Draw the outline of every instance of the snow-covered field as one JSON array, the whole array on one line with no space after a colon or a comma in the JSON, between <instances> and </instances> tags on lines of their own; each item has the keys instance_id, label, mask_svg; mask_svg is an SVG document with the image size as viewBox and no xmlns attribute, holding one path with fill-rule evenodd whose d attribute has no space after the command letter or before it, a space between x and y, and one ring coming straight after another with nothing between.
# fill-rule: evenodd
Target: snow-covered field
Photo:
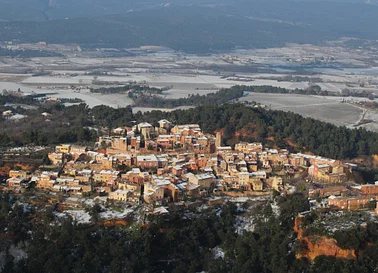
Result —
<instances>
[{"instance_id":1,"label":"snow-covered field","mask_svg":"<svg viewBox=\"0 0 378 273\"><path fill-rule=\"evenodd\" d=\"M123 84L130 82L145 84L156 87L172 87L163 94L168 98L179 98L186 97L191 94L199 94L203 95L236 85L260 85L281 87L289 89L305 89L311 84L318 84L322 89L332 92L340 92L346 88L372 91L378 93L378 67L369 67L369 56L335 46L324 47L309 45L297 45L293 44L282 48L239 50L227 53L198 56L169 50L126 57L102 58L92 58L78 52L70 54L63 58L59 57L21 59L11 58L2 58L0 62L0 90L16 90L20 89L27 94L36 93L57 93L50 96L58 98L78 98L83 100L91 107L104 104L113 107L124 107L133 103L125 94L91 94L86 87L93 87L93 80ZM360 109L328 99L287 95L255 94L245 99L259 102L276 109L295 112L302 115L312 117L339 125L353 126L359 120L361 113ZM306 70L314 73L308 77L322 78L321 82L307 82L277 81L276 79L284 77L289 71L295 72L294 68L304 65ZM326 65L312 65L296 61L308 56L312 56L317 58L332 57L331 68ZM265 69L263 73L248 72L248 67ZM36 73L43 71L52 74L43 76L32 76L29 72ZM71 85L84 87L81 91L71 90ZM230 56L235 60L230 63L225 61L225 55ZM148 111L154 109L148 108L138 108L134 111ZM235 80L240 76L252 80L248 81ZM280 73L269 73L266 69L278 70ZM73 47L61 52L69 52L77 50ZM376 120L376 115L371 113L370 118ZM99 76L87 75L95 71ZM378 129L371 124L364 127ZM59 45L51 45L52 48L60 48Z\"/></svg>"},{"instance_id":2,"label":"snow-covered field","mask_svg":"<svg viewBox=\"0 0 378 273\"><path fill-rule=\"evenodd\" d=\"M269 108L276 110L290 111L304 116L313 118L339 125L351 126L357 123L360 119L362 110L347 103L341 103L341 98L335 97L327 97L311 96L291 94L273 94L251 93L242 100L253 101L266 105Z\"/></svg>"},{"instance_id":3,"label":"snow-covered field","mask_svg":"<svg viewBox=\"0 0 378 273\"><path fill-rule=\"evenodd\" d=\"M140 111L143 113L155 110L158 110L168 112L176 110L183 109L183 110L193 108L190 106L181 106L183 107L171 108L173 109L161 108L157 108L141 107L133 107L133 113Z\"/></svg>"}]
</instances>

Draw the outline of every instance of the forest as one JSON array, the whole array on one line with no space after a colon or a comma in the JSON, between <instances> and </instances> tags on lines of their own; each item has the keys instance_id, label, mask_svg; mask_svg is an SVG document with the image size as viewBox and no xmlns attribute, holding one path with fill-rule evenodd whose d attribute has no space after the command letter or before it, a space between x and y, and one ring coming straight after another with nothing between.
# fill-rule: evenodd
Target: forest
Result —
<instances>
[{"instance_id":1,"label":"forest","mask_svg":"<svg viewBox=\"0 0 378 273\"><path fill-rule=\"evenodd\" d=\"M105 227L96 216L96 205L90 211L93 223L84 225L67 218L58 218L55 213L56 206L52 205L42 209L21 205L17 197L0 191L0 235L2 239L0 245L3 251L16 244L28 254L16 262L11 255L5 255L5 262L2 272L55 272L58 267L60 272L213 272L300 272L319 273L330 272L334 273L345 272L374 272L378 261L378 224L369 221L366 231L351 230L343 231L336 235L341 246L345 244L345 238L350 234L360 234L355 245L360 252L356 260L337 259L333 257L319 256L311 263L306 259L296 259L295 253L300 250L293 228L295 215L309 209L307 198L301 193L284 196L278 196L261 204L237 206L231 203L198 211L197 209L174 205L169 206L169 214L161 216L148 215L145 224L132 221L126 226L116 226ZM252 217L254 225L253 230L246 230L236 233L237 219L246 213ZM280 211L277 215L271 208L273 203L277 205ZM184 215L192 215L190 219Z\"/></svg>"},{"instance_id":2,"label":"forest","mask_svg":"<svg viewBox=\"0 0 378 273\"><path fill-rule=\"evenodd\" d=\"M215 104L221 104L240 99L244 95L244 91L248 91L249 87L240 86L237 86L226 89L222 89L214 93L210 93L206 95L189 95L187 98L171 99L164 98L160 96L146 95L145 91L139 95L135 95L131 96L133 99L135 106L142 107L168 108L173 108L183 106L195 106Z\"/></svg>"},{"instance_id":3,"label":"forest","mask_svg":"<svg viewBox=\"0 0 378 273\"><path fill-rule=\"evenodd\" d=\"M322 90L320 86L316 85L312 85L305 89L289 89L280 87L270 86L238 86L246 91L260 93L265 93L288 94L312 95L327 96L337 96L350 97L348 96L357 97L365 97L373 100L376 97L373 91L367 91L365 90L361 91L357 91L348 89L344 89L341 93L335 92L330 92L326 90Z\"/></svg>"},{"instance_id":4,"label":"forest","mask_svg":"<svg viewBox=\"0 0 378 273\"><path fill-rule=\"evenodd\" d=\"M24 58L43 57L52 57L61 56L63 55L54 52L39 50L15 50L0 48L0 56L3 57L3 56L15 58Z\"/></svg>"},{"instance_id":5,"label":"forest","mask_svg":"<svg viewBox=\"0 0 378 273\"><path fill-rule=\"evenodd\" d=\"M321 91L320 87L316 85L314 85L305 90L303 89L295 89L293 90L281 87L267 86L245 86L244 88L249 89L247 90L251 92L262 93L268 93L287 94L291 94L312 95L326 95L329 93L326 91Z\"/></svg>"},{"instance_id":6,"label":"forest","mask_svg":"<svg viewBox=\"0 0 378 273\"><path fill-rule=\"evenodd\" d=\"M156 94L160 94L164 91L162 89L146 86L148 85L144 85L128 84L130 85L126 85L114 87L110 87L92 88L91 87L90 92L94 93L109 94L121 93L125 93L129 91L133 91L131 92L136 94L141 93Z\"/></svg>"}]
</instances>

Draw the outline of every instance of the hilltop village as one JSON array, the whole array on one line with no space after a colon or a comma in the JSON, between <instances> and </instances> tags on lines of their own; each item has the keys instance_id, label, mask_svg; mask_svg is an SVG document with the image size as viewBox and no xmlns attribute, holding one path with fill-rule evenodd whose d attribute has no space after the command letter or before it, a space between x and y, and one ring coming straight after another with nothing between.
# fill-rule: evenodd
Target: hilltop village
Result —
<instances>
[{"instance_id":1,"label":"hilltop village","mask_svg":"<svg viewBox=\"0 0 378 273\"><path fill-rule=\"evenodd\" d=\"M108 136L99 137L95 150L90 150L86 147L68 144L63 144L55 147L55 151L48 154L50 165L31 173L21 170L10 170L9 177L6 181L7 188L15 192L21 192L30 187L53 194L63 194L63 199L70 201L94 196L104 201L131 204L149 204L156 208L175 202L219 204L230 198L250 197L294 192L298 186L295 181L304 181L313 208L328 208L344 210L353 210L367 207L378 195L378 184L358 185L349 179L355 165L332 159L297 153L293 154L284 149L267 149L260 143L238 143L234 147L222 146L222 132L213 135L204 133L198 124L174 125L168 120L160 120L157 126L144 122L134 126L114 129ZM164 209L159 211L168 212Z\"/></svg>"}]
</instances>

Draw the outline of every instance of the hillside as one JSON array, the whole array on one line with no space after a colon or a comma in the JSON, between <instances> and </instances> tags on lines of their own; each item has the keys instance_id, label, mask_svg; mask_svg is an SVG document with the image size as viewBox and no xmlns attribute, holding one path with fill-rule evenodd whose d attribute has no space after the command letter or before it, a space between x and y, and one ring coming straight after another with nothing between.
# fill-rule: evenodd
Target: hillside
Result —
<instances>
[{"instance_id":1,"label":"hillside","mask_svg":"<svg viewBox=\"0 0 378 273\"><path fill-rule=\"evenodd\" d=\"M178 110L170 112L155 111L143 113L139 112L133 114L131 107L121 108L116 109L102 105L90 109L84 104L66 107L58 103L54 104L41 105L36 112L41 113L47 111L53 115L49 123L45 122L41 115L32 110L22 112L27 115L25 123L16 123L4 120L0 122L6 133L0 134L0 146L7 147L12 145L19 146L25 146L31 143L41 145L79 142L83 143L94 142L97 136L96 132L88 130L87 126L107 127L111 129L131 124L131 121L148 122L155 124L162 119L171 120L178 124L199 124L208 134L223 130L223 144L232 145L239 141L261 141L269 145L284 148L290 147L293 151L310 152L327 157L338 159L354 158L365 155L370 156L378 153L377 133L369 132L362 129L356 129L352 130L309 118L305 118L291 112L271 111L251 107L240 104L226 104L218 106L206 105L186 110ZM29 103L33 101L33 97L16 98L8 96L0 96L0 105L8 102ZM205 105L214 96L202 98ZM223 99L224 95L220 94L219 99ZM64 124L70 123L69 128Z\"/></svg>"}]
</instances>

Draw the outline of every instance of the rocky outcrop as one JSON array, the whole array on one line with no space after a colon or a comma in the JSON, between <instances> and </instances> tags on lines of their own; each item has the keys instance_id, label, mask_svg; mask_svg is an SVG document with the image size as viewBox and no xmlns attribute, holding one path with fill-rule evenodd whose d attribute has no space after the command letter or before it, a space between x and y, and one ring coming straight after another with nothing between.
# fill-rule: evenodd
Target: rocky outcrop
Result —
<instances>
[{"instance_id":1,"label":"rocky outcrop","mask_svg":"<svg viewBox=\"0 0 378 273\"><path fill-rule=\"evenodd\" d=\"M378 155L374 155L372 156L373 160L373 164L376 168L378 165Z\"/></svg>"},{"instance_id":2,"label":"rocky outcrop","mask_svg":"<svg viewBox=\"0 0 378 273\"><path fill-rule=\"evenodd\" d=\"M296 255L298 259L302 258L306 258L312 262L316 257L324 255L327 256L332 256L338 258L353 259L357 259L356 250L352 249L343 249L338 246L335 239L324 236L310 235L312 236L303 236L303 230L302 223L300 217L296 217L295 222L294 231L298 234L298 238L299 248Z\"/></svg>"},{"instance_id":3,"label":"rocky outcrop","mask_svg":"<svg viewBox=\"0 0 378 273\"><path fill-rule=\"evenodd\" d=\"M111 219L113 220L108 220L104 222L104 226L108 227L115 226L127 226L128 224L128 222L124 220L118 219Z\"/></svg>"},{"instance_id":4,"label":"rocky outcrop","mask_svg":"<svg viewBox=\"0 0 378 273\"><path fill-rule=\"evenodd\" d=\"M297 252L296 256L298 259L302 258L306 258L312 262L316 257L324 255L327 256L332 256L338 258L352 259L356 259L356 251L352 249L342 249L338 247L335 239L330 238L323 236L313 236L309 237L305 237L298 239L301 246L301 249Z\"/></svg>"}]
</instances>

